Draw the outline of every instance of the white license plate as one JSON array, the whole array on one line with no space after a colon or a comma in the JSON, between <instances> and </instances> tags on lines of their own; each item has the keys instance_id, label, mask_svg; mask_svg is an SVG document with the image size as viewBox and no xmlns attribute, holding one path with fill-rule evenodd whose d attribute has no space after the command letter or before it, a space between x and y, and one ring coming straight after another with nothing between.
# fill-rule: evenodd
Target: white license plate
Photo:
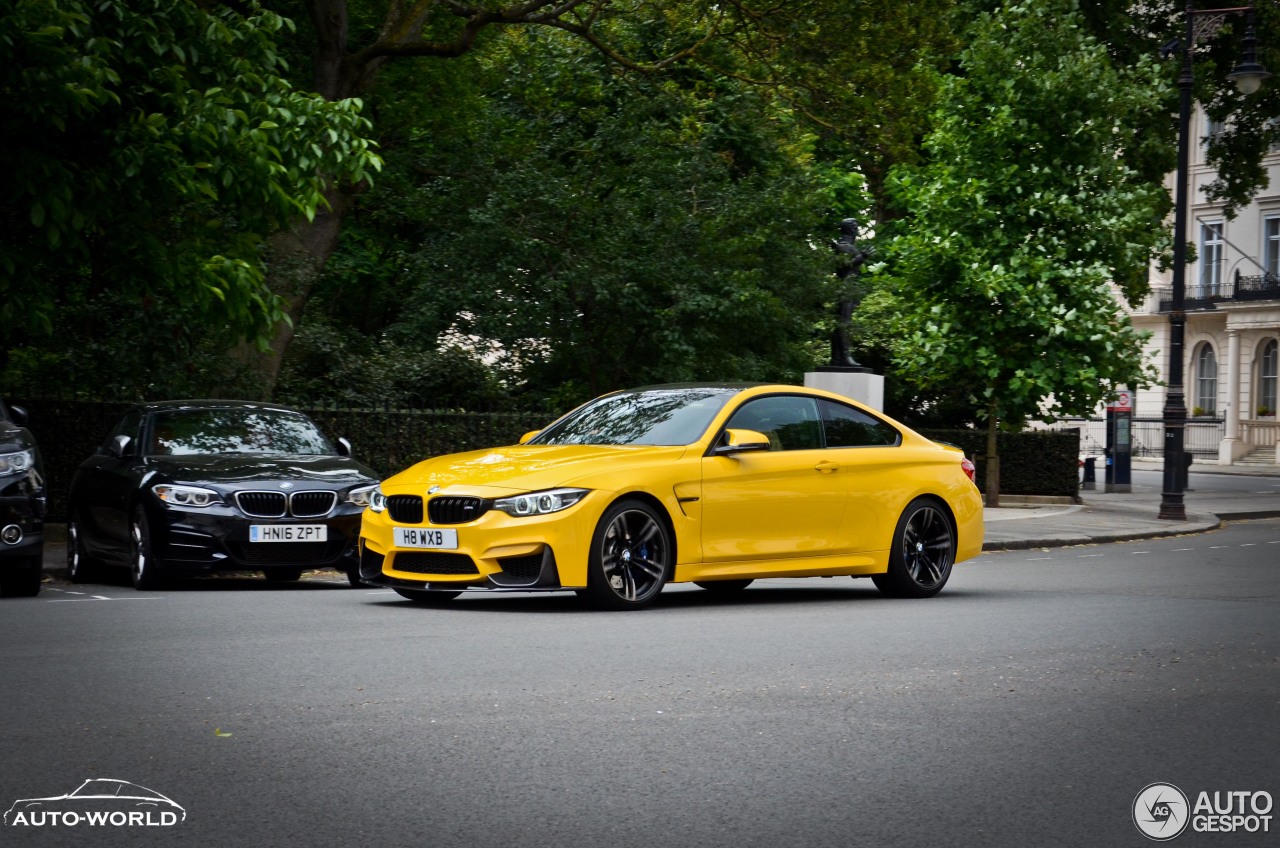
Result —
<instances>
[{"instance_id":1,"label":"white license plate","mask_svg":"<svg viewBox=\"0 0 1280 848\"><path fill-rule=\"evenodd\" d=\"M320 525L251 525L249 529L249 538L251 543L266 542L327 542L327 525Z\"/></svg>"},{"instance_id":2,"label":"white license plate","mask_svg":"<svg viewBox=\"0 0 1280 848\"><path fill-rule=\"evenodd\" d=\"M403 548L435 549L454 550L458 548L458 535L456 530L448 529L432 529L395 527L394 532L394 540L396 547Z\"/></svg>"}]
</instances>

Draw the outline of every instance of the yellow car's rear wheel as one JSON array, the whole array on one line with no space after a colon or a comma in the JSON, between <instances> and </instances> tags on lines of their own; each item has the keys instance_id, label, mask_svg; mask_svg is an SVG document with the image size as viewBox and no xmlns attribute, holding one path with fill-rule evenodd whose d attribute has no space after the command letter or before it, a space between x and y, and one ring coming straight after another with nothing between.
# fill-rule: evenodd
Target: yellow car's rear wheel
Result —
<instances>
[{"instance_id":1,"label":"yellow car's rear wheel","mask_svg":"<svg viewBox=\"0 0 1280 848\"><path fill-rule=\"evenodd\" d=\"M873 575L873 582L884 593L891 596L921 598L936 595L948 580L955 560L956 534L950 518L936 500L929 498L917 498L908 505L897 525L891 548L888 571L883 574Z\"/></svg>"},{"instance_id":2,"label":"yellow car's rear wheel","mask_svg":"<svg viewBox=\"0 0 1280 848\"><path fill-rule=\"evenodd\" d=\"M653 603L671 576L674 560L674 549L670 531L664 519L654 508L641 500L627 499L612 505L603 515L594 534L588 562L588 586L581 594L601 608L620 610L641 608Z\"/></svg>"}]
</instances>

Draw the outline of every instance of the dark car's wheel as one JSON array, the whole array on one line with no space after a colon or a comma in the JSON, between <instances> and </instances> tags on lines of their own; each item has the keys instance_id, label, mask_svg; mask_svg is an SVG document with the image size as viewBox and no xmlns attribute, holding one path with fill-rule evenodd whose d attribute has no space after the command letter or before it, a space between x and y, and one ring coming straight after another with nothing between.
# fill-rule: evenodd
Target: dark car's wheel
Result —
<instances>
[{"instance_id":1,"label":"dark car's wheel","mask_svg":"<svg viewBox=\"0 0 1280 848\"><path fill-rule=\"evenodd\" d=\"M371 586L372 584L367 583L361 579L359 565L358 561L355 561L346 567L345 573L349 583L352 588L366 588Z\"/></svg>"},{"instance_id":2,"label":"dark car's wheel","mask_svg":"<svg viewBox=\"0 0 1280 848\"><path fill-rule=\"evenodd\" d=\"M918 498L910 503L897 524L891 547L888 571L872 578L878 589L890 596L919 598L935 596L949 580L955 558L956 540L955 531L950 519L937 501L929 498Z\"/></svg>"},{"instance_id":3,"label":"dark car's wheel","mask_svg":"<svg viewBox=\"0 0 1280 848\"><path fill-rule=\"evenodd\" d=\"M41 555L33 555L14 559L0 568L0 597L34 597L39 593L43 576Z\"/></svg>"},{"instance_id":4,"label":"dark car's wheel","mask_svg":"<svg viewBox=\"0 0 1280 848\"><path fill-rule=\"evenodd\" d=\"M85 541L82 536L83 526L79 512L72 512L69 518L66 529L66 570L68 579L74 583L80 583L89 582L95 575L96 570L95 565L86 552Z\"/></svg>"},{"instance_id":5,"label":"dark car's wheel","mask_svg":"<svg viewBox=\"0 0 1280 848\"><path fill-rule=\"evenodd\" d=\"M265 578L270 581L275 582L290 582L300 580L304 569L270 569L263 572Z\"/></svg>"},{"instance_id":6,"label":"dark car's wheel","mask_svg":"<svg viewBox=\"0 0 1280 848\"><path fill-rule=\"evenodd\" d=\"M434 605L446 603L460 595L460 591L439 591L407 589L393 586L394 591L406 599L422 605Z\"/></svg>"},{"instance_id":7,"label":"dark car's wheel","mask_svg":"<svg viewBox=\"0 0 1280 848\"><path fill-rule=\"evenodd\" d=\"M670 578L675 556L671 535L664 520L653 508L640 500L623 500L610 507L603 515L593 536L588 563L588 586L579 593L601 608L620 610L644 608L654 601Z\"/></svg>"},{"instance_id":8,"label":"dark car's wheel","mask_svg":"<svg viewBox=\"0 0 1280 848\"><path fill-rule=\"evenodd\" d=\"M160 568L153 555L152 541L145 512L142 507L138 507L135 511L131 528L131 545L130 568L131 582L135 589L142 591L158 589L162 582Z\"/></svg>"},{"instance_id":9,"label":"dark car's wheel","mask_svg":"<svg viewBox=\"0 0 1280 848\"><path fill-rule=\"evenodd\" d=\"M737 592L746 588L755 581L752 579L738 579L736 580L706 581L695 581L695 584L701 588L717 594L728 594Z\"/></svg>"}]
</instances>

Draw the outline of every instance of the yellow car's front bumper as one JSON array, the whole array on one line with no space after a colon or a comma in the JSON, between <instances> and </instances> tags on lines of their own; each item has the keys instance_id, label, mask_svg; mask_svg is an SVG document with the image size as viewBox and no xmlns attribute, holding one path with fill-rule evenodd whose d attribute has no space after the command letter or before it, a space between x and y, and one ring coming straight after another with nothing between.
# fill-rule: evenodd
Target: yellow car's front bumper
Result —
<instances>
[{"instance_id":1,"label":"yellow car's front bumper","mask_svg":"<svg viewBox=\"0 0 1280 848\"><path fill-rule=\"evenodd\" d=\"M455 525L434 525L426 518L419 524L394 523L387 511L365 511L361 533L361 577L367 582L410 588L453 589L472 588L530 590L586 587L587 581L587 559L592 536L608 498L594 491L583 500L562 511L545 515L514 517L492 508L472 522ZM455 531L458 544L453 548L398 547L395 543L395 527Z\"/></svg>"}]
</instances>

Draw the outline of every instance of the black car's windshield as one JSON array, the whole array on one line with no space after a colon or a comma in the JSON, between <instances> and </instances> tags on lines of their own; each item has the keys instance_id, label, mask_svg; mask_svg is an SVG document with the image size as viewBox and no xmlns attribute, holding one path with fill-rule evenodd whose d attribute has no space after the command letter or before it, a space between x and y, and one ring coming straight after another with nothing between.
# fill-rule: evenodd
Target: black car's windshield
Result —
<instances>
[{"instance_id":1,"label":"black car's windshield","mask_svg":"<svg viewBox=\"0 0 1280 848\"><path fill-rule=\"evenodd\" d=\"M739 390L726 387L668 387L613 394L593 401L553 425L531 440L529 444L656 445L686 445L698 440L714 417Z\"/></svg>"},{"instance_id":2,"label":"black car's windshield","mask_svg":"<svg viewBox=\"0 0 1280 848\"><path fill-rule=\"evenodd\" d=\"M159 412L154 415L150 455L186 455L216 453L287 455L333 455L335 448L310 419L300 414L277 410L246 408L212 408L208 409L185 409Z\"/></svg>"}]
</instances>

